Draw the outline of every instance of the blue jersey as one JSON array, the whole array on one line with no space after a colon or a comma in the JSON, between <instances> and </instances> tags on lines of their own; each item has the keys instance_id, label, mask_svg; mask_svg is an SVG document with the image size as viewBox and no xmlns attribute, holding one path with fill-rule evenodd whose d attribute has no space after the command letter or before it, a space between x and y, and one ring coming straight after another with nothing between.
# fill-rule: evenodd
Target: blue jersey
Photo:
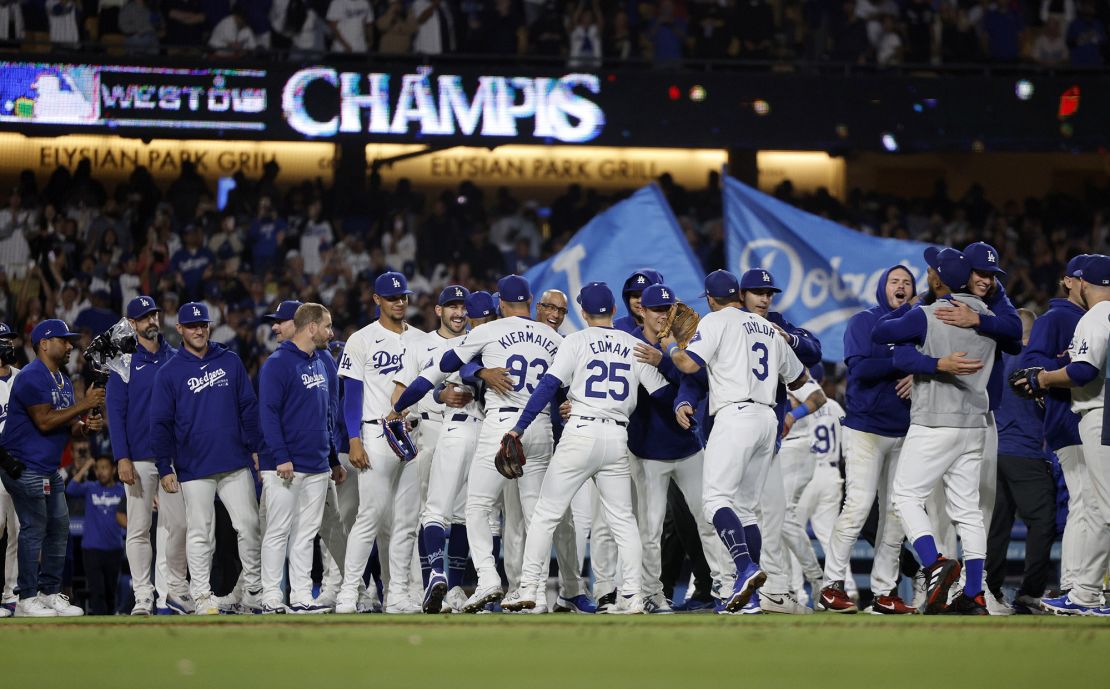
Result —
<instances>
[{"instance_id":1,"label":"blue jersey","mask_svg":"<svg viewBox=\"0 0 1110 689\"><path fill-rule=\"evenodd\" d=\"M75 405L75 395L69 378L62 372L52 373L41 360L37 358L17 374L12 382L8 406L8 416L0 439L0 443L14 457L22 461L32 473L50 475L60 468L61 456L71 436L70 424L64 424L47 433L42 433L32 421L28 409L33 406L48 405L53 410L67 409Z\"/></svg>"},{"instance_id":2,"label":"blue jersey","mask_svg":"<svg viewBox=\"0 0 1110 689\"><path fill-rule=\"evenodd\" d=\"M119 524L116 517L120 503L125 501L125 490L122 484L113 480L107 487L96 481L71 481L66 488L66 494L71 497L79 497L84 499L84 526L81 546L86 549L103 550L123 550L125 530Z\"/></svg>"}]
</instances>

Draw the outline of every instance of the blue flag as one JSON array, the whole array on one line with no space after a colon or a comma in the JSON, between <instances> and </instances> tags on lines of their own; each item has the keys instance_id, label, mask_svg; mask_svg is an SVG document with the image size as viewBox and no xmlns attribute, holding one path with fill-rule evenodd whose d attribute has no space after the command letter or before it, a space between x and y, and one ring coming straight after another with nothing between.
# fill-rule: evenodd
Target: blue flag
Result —
<instances>
[{"instance_id":1,"label":"blue flag","mask_svg":"<svg viewBox=\"0 0 1110 689\"><path fill-rule=\"evenodd\" d=\"M727 265L739 275L751 268L761 268L770 272L782 293L775 296L771 309L782 313L794 325L811 331L820 339L825 361L843 361L843 332L850 317L862 309L874 306L877 282L886 269L898 263L907 266L918 282L920 293L927 267L922 253L929 244L903 240L873 237L795 208L727 176L724 180L724 206Z\"/></svg>"},{"instance_id":2,"label":"blue flag","mask_svg":"<svg viewBox=\"0 0 1110 689\"><path fill-rule=\"evenodd\" d=\"M567 294L569 311L566 326L572 330L584 328L575 300L583 284L595 281L607 282L618 302L618 316L627 315L620 293L625 280L641 267L657 269L679 298L704 314L707 309L705 301L698 296L703 292L704 272L659 188L652 183L591 219L559 253L529 269L525 275L537 299L545 289L558 289Z\"/></svg>"}]
</instances>

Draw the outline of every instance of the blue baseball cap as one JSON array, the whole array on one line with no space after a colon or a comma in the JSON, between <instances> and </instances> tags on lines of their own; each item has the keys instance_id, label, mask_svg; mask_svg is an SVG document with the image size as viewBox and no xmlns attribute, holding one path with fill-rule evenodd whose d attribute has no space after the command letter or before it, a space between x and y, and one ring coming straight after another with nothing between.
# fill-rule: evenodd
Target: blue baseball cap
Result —
<instances>
[{"instance_id":1,"label":"blue baseball cap","mask_svg":"<svg viewBox=\"0 0 1110 689\"><path fill-rule=\"evenodd\" d=\"M992 246L984 242L975 242L966 246L963 252L974 271L995 273L999 275L1005 275L1005 272L1001 270L998 264L999 255L996 249Z\"/></svg>"},{"instance_id":2,"label":"blue baseball cap","mask_svg":"<svg viewBox=\"0 0 1110 689\"><path fill-rule=\"evenodd\" d=\"M529 282L524 277L514 274L501 278L498 282L498 292L500 301L505 302L529 302L532 298Z\"/></svg>"},{"instance_id":3,"label":"blue baseball cap","mask_svg":"<svg viewBox=\"0 0 1110 689\"><path fill-rule=\"evenodd\" d=\"M1079 254L1068 261L1065 272L1065 276L1074 278L1079 277L1079 271L1081 271L1086 261L1090 258L1090 254Z\"/></svg>"},{"instance_id":4,"label":"blue baseball cap","mask_svg":"<svg viewBox=\"0 0 1110 689\"><path fill-rule=\"evenodd\" d=\"M13 338L17 337L17 333L14 332L7 323L0 322L0 338Z\"/></svg>"},{"instance_id":5,"label":"blue baseball cap","mask_svg":"<svg viewBox=\"0 0 1110 689\"><path fill-rule=\"evenodd\" d=\"M622 295L626 295L644 291L649 286L653 284L659 284L664 282L662 274L654 269L646 268L641 268L636 271L625 281L622 291Z\"/></svg>"},{"instance_id":6,"label":"blue baseball cap","mask_svg":"<svg viewBox=\"0 0 1110 689\"><path fill-rule=\"evenodd\" d=\"M577 297L577 301L588 314L595 315L613 314L615 307L615 298L609 286L603 282L591 282L584 286Z\"/></svg>"},{"instance_id":7,"label":"blue baseball cap","mask_svg":"<svg viewBox=\"0 0 1110 689\"><path fill-rule=\"evenodd\" d=\"M930 246L924 250L923 255L927 265L935 270L938 268L938 254L946 247Z\"/></svg>"},{"instance_id":8,"label":"blue baseball cap","mask_svg":"<svg viewBox=\"0 0 1110 689\"><path fill-rule=\"evenodd\" d=\"M199 323L207 323L211 322L209 315L208 307L204 303L196 302L189 302L182 305L178 311L178 323L182 325L187 325Z\"/></svg>"},{"instance_id":9,"label":"blue baseball cap","mask_svg":"<svg viewBox=\"0 0 1110 689\"><path fill-rule=\"evenodd\" d=\"M663 284L653 284L644 289L641 296L641 306L645 308L654 308L673 305L677 302L674 292L671 288Z\"/></svg>"},{"instance_id":10,"label":"blue baseball cap","mask_svg":"<svg viewBox=\"0 0 1110 689\"><path fill-rule=\"evenodd\" d=\"M490 293L483 291L476 291L469 294L465 301L466 311L468 318L482 318L494 315L496 308L493 297Z\"/></svg>"},{"instance_id":11,"label":"blue baseball cap","mask_svg":"<svg viewBox=\"0 0 1110 689\"><path fill-rule=\"evenodd\" d=\"M783 291L775 286L773 277L770 272L762 269L757 268L746 271L741 277L739 285L741 290L748 290L765 289L777 293Z\"/></svg>"},{"instance_id":12,"label":"blue baseball cap","mask_svg":"<svg viewBox=\"0 0 1110 689\"><path fill-rule=\"evenodd\" d=\"M161 311L154 299L149 296L142 295L132 299L128 304L126 308L126 315L128 319L136 320L152 312Z\"/></svg>"},{"instance_id":13,"label":"blue baseball cap","mask_svg":"<svg viewBox=\"0 0 1110 689\"><path fill-rule=\"evenodd\" d=\"M261 319L266 321L281 322L288 321L293 319L297 310L303 303L298 300L287 300L281 302L274 313L264 315Z\"/></svg>"},{"instance_id":14,"label":"blue baseball cap","mask_svg":"<svg viewBox=\"0 0 1110 689\"><path fill-rule=\"evenodd\" d=\"M81 334L71 332L65 322L60 319L47 319L36 325L32 331L31 338L33 346L37 347L40 342L44 339L57 338L79 338Z\"/></svg>"},{"instance_id":15,"label":"blue baseball cap","mask_svg":"<svg viewBox=\"0 0 1110 689\"><path fill-rule=\"evenodd\" d=\"M970 262L964 254L956 249L947 248L940 251L936 256L937 265L935 269L944 284L954 292L966 289L973 269Z\"/></svg>"},{"instance_id":16,"label":"blue baseball cap","mask_svg":"<svg viewBox=\"0 0 1110 689\"><path fill-rule=\"evenodd\" d=\"M709 296L717 298L729 297L738 294L739 290L739 284L735 275L725 270L716 270L706 276L704 283L705 291L700 296Z\"/></svg>"},{"instance_id":17,"label":"blue baseball cap","mask_svg":"<svg viewBox=\"0 0 1110 689\"><path fill-rule=\"evenodd\" d=\"M459 285L450 285L442 290L437 303L440 307L453 302L466 302L471 293L468 289Z\"/></svg>"},{"instance_id":18,"label":"blue baseball cap","mask_svg":"<svg viewBox=\"0 0 1110 689\"><path fill-rule=\"evenodd\" d=\"M1078 276L1087 283L1099 286L1110 286L1110 257L1100 254L1090 254L1083 264L1082 268L1077 271Z\"/></svg>"},{"instance_id":19,"label":"blue baseball cap","mask_svg":"<svg viewBox=\"0 0 1110 689\"><path fill-rule=\"evenodd\" d=\"M390 271L381 274L376 278L374 286L374 292L379 296L385 298L392 298L400 296L414 294L408 287L407 280L403 274L395 271Z\"/></svg>"}]
</instances>

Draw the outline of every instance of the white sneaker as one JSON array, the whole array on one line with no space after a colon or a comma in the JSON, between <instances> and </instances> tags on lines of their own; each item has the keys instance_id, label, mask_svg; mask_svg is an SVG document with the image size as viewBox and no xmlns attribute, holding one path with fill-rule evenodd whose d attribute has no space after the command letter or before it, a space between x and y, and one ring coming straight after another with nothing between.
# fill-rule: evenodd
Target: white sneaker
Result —
<instances>
[{"instance_id":1,"label":"white sneaker","mask_svg":"<svg viewBox=\"0 0 1110 689\"><path fill-rule=\"evenodd\" d=\"M221 614L221 606L216 597L210 594L195 598L194 612L193 614L198 616L217 615Z\"/></svg>"},{"instance_id":2,"label":"white sneaker","mask_svg":"<svg viewBox=\"0 0 1110 689\"><path fill-rule=\"evenodd\" d=\"M45 596L40 593L39 596L45 604L51 607L56 611L58 616L69 617L83 616L85 613L83 609L71 604L68 596L60 593Z\"/></svg>"},{"instance_id":3,"label":"white sneaker","mask_svg":"<svg viewBox=\"0 0 1110 689\"><path fill-rule=\"evenodd\" d=\"M1014 609L1006 600L1004 594L1000 594L996 595L989 591L984 591L984 597L986 601L986 605L989 615L996 616L1009 616L1014 614Z\"/></svg>"},{"instance_id":4,"label":"white sneaker","mask_svg":"<svg viewBox=\"0 0 1110 689\"><path fill-rule=\"evenodd\" d=\"M1016 597L1013 604L1014 613L1041 615L1046 614L1041 605L1041 598L1030 596L1027 594L1021 594Z\"/></svg>"},{"instance_id":5,"label":"white sneaker","mask_svg":"<svg viewBox=\"0 0 1110 689\"><path fill-rule=\"evenodd\" d=\"M287 609L283 602L277 599L267 599L262 602L259 607L259 612L264 615L281 614L285 614Z\"/></svg>"},{"instance_id":6,"label":"white sneaker","mask_svg":"<svg viewBox=\"0 0 1110 689\"><path fill-rule=\"evenodd\" d=\"M618 594L616 604L609 609L608 614L632 615L633 614L644 614L645 610L644 599L641 593L630 595Z\"/></svg>"},{"instance_id":7,"label":"white sneaker","mask_svg":"<svg viewBox=\"0 0 1110 689\"><path fill-rule=\"evenodd\" d=\"M461 587L455 587L450 589L444 599L444 607L455 613L460 613L467 602L467 596Z\"/></svg>"},{"instance_id":8,"label":"white sneaker","mask_svg":"<svg viewBox=\"0 0 1110 689\"><path fill-rule=\"evenodd\" d=\"M1 619L13 616L13 612L4 606L0 606L0 619Z\"/></svg>"},{"instance_id":9,"label":"white sneaker","mask_svg":"<svg viewBox=\"0 0 1110 689\"><path fill-rule=\"evenodd\" d=\"M673 614L674 611L670 603L666 598L662 592L653 595L645 599L644 603L645 611L650 614Z\"/></svg>"},{"instance_id":10,"label":"white sneaker","mask_svg":"<svg viewBox=\"0 0 1110 689\"><path fill-rule=\"evenodd\" d=\"M218 613L231 614L237 614L240 603L242 599L242 593L239 589L235 589L229 594L225 596L214 597L214 601L218 608ZM198 598L194 603L198 608L200 602Z\"/></svg>"},{"instance_id":11,"label":"white sneaker","mask_svg":"<svg viewBox=\"0 0 1110 689\"><path fill-rule=\"evenodd\" d=\"M383 609L382 602L378 599L377 595L365 591L360 594L356 606L357 612L367 614L379 614L383 613Z\"/></svg>"},{"instance_id":12,"label":"white sneaker","mask_svg":"<svg viewBox=\"0 0 1110 689\"><path fill-rule=\"evenodd\" d=\"M334 611L337 614L355 614L360 612L358 600L351 600L341 596L337 599Z\"/></svg>"},{"instance_id":13,"label":"white sneaker","mask_svg":"<svg viewBox=\"0 0 1110 689\"><path fill-rule=\"evenodd\" d=\"M332 607L320 605L314 600L310 600L304 603L293 602L288 606L287 611L292 614L303 615L310 615L327 614L332 612Z\"/></svg>"},{"instance_id":14,"label":"white sneaker","mask_svg":"<svg viewBox=\"0 0 1110 689\"><path fill-rule=\"evenodd\" d=\"M263 605L261 599L262 591L248 592L243 595L241 602L237 605L236 614L259 614L262 610Z\"/></svg>"},{"instance_id":15,"label":"white sneaker","mask_svg":"<svg viewBox=\"0 0 1110 689\"><path fill-rule=\"evenodd\" d=\"M762 611L768 613L774 613L798 615L813 614L813 610L801 604L791 592L777 593L759 591L759 605Z\"/></svg>"},{"instance_id":16,"label":"white sneaker","mask_svg":"<svg viewBox=\"0 0 1110 689\"><path fill-rule=\"evenodd\" d=\"M499 584L483 588L479 587L472 596L468 598L462 609L463 613L476 613L484 609L486 604L500 601L504 596L503 590Z\"/></svg>"},{"instance_id":17,"label":"white sneaker","mask_svg":"<svg viewBox=\"0 0 1110 689\"><path fill-rule=\"evenodd\" d=\"M536 597L531 594L525 593L523 589L519 588L510 593L502 599L501 604L503 610L511 612L530 611L536 608Z\"/></svg>"},{"instance_id":18,"label":"white sneaker","mask_svg":"<svg viewBox=\"0 0 1110 689\"><path fill-rule=\"evenodd\" d=\"M173 611L174 613L184 615L192 614L195 610L195 603L189 593L172 593L167 593L165 601L166 607Z\"/></svg>"},{"instance_id":19,"label":"white sneaker","mask_svg":"<svg viewBox=\"0 0 1110 689\"><path fill-rule=\"evenodd\" d=\"M314 599L314 605L322 607L326 607L332 609L336 607L337 602L336 595L329 593L322 593Z\"/></svg>"},{"instance_id":20,"label":"white sneaker","mask_svg":"<svg viewBox=\"0 0 1110 689\"><path fill-rule=\"evenodd\" d=\"M22 599L18 602L14 613L16 617L57 617L58 613L52 606L47 604L42 596L36 596Z\"/></svg>"},{"instance_id":21,"label":"white sneaker","mask_svg":"<svg viewBox=\"0 0 1110 689\"><path fill-rule=\"evenodd\" d=\"M149 616L153 614L154 599L148 596L142 596L137 598L130 614L132 616Z\"/></svg>"},{"instance_id":22,"label":"white sneaker","mask_svg":"<svg viewBox=\"0 0 1110 689\"><path fill-rule=\"evenodd\" d=\"M423 612L422 607L410 598L401 598L395 602L391 602L385 606L385 614L415 614Z\"/></svg>"}]
</instances>

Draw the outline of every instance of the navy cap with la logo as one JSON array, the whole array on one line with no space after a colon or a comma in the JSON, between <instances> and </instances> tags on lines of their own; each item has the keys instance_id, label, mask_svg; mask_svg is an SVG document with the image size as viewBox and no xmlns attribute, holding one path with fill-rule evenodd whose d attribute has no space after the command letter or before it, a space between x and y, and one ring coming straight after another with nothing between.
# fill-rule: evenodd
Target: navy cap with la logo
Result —
<instances>
[{"instance_id":1,"label":"navy cap with la logo","mask_svg":"<svg viewBox=\"0 0 1110 689\"><path fill-rule=\"evenodd\" d=\"M971 267L974 271L994 273L998 275L1005 275L1005 273L999 266L999 256L997 250L992 246L984 242L974 242L966 247L963 252Z\"/></svg>"},{"instance_id":2,"label":"navy cap with la logo","mask_svg":"<svg viewBox=\"0 0 1110 689\"><path fill-rule=\"evenodd\" d=\"M379 296L385 298L391 298L414 294L408 287L407 280L403 274L398 272L390 271L381 274L375 281L374 292Z\"/></svg>"},{"instance_id":3,"label":"navy cap with la logo","mask_svg":"<svg viewBox=\"0 0 1110 689\"><path fill-rule=\"evenodd\" d=\"M774 281L772 274L766 270L757 268L746 271L741 277L739 285L741 290L768 290L777 293L783 291L776 287Z\"/></svg>"},{"instance_id":4,"label":"navy cap with la logo","mask_svg":"<svg viewBox=\"0 0 1110 689\"><path fill-rule=\"evenodd\" d=\"M197 302L190 302L181 306L178 312L178 323L182 325L187 325L199 323L207 323L211 322L208 309L205 304Z\"/></svg>"},{"instance_id":5,"label":"navy cap with la logo","mask_svg":"<svg viewBox=\"0 0 1110 689\"><path fill-rule=\"evenodd\" d=\"M466 288L459 285L450 285L443 289L437 302L440 307L455 302L461 302L465 303L467 299L470 295L470 291Z\"/></svg>"},{"instance_id":6,"label":"navy cap with la logo","mask_svg":"<svg viewBox=\"0 0 1110 689\"><path fill-rule=\"evenodd\" d=\"M126 310L126 315L128 319L136 320L143 317L152 312L161 311L154 299L150 296L140 295L131 300L128 304Z\"/></svg>"}]
</instances>

